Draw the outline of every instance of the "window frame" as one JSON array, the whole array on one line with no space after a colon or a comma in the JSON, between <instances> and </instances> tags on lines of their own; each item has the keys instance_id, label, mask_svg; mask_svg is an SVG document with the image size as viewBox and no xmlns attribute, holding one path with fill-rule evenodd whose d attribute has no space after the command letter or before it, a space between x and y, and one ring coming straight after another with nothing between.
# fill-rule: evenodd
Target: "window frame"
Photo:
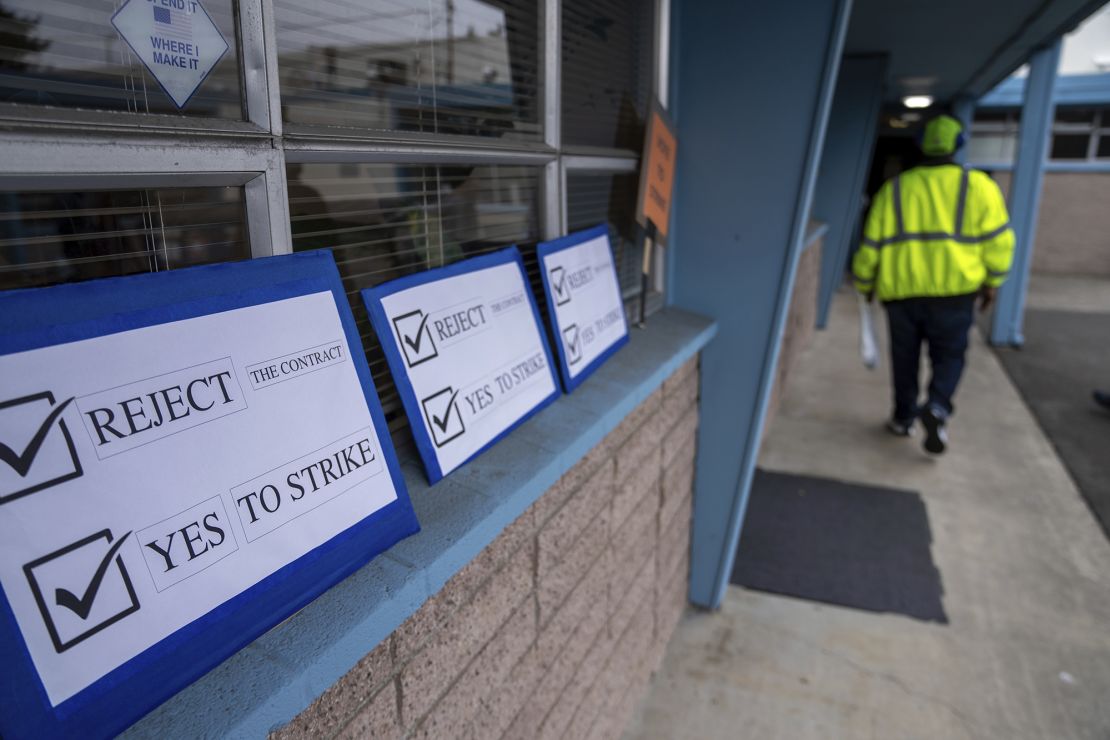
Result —
<instances>
[{"instance_id":1,"label":"window frame","mask_svg":"<svg viewBox=\"0 0 1110 740\"><path fill-rule=\"evenodd\" d=\"M155 114L53 108L11 103L0 104L0 186L30 189L167 187L240 185L245 188L246 218L252 258L291 253L292 244L286 173L286 163L350 163L403 162L442 164L458 162L542 166L539 222L542 237L550 240L567 232L566 184L568 170L613 174L638 170L640 151L563 147L561 133L562 0L540 0L539 21L542 139L534 142L445 135L368 131L345 133L343 129L286 124L282 121L276 22L273 0L234 0L237 20L240 79L245 115L242 121ZM668 83L670 0L653 0L652 90L666 108ZM653 292L664 292L664 270L658 268ZM656 266L663 266L662 253L657 246Z\"/></svg>"}]
</instances>

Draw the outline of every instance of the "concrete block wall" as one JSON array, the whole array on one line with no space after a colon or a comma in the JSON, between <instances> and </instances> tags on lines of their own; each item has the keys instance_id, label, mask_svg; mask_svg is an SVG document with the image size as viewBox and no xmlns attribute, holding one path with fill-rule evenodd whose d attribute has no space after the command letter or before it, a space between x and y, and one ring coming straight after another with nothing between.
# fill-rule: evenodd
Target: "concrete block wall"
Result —
<instances>
[{"instance_id":1,"label":"concrete block wall","mask_svg":"<svg viewBox=\"0 0 1110 740\"><path fill-rule=\"evenodd\" d=\"M1032 267L1034 273L1096 277L1110 277L1110 210L1105 205L1110 202L1110 173L1086 172L1046 172L1044 176ZM1012 173L1001 171L992 174L1003 190L1008 193Z\"/></svg>"},{"instance_id":2,"label":"concrete block wall","mask_svg":"<svg viewBox=\"0 0 1110 740\"><path fill-rule=\"evenodd\" d=\"M617 738L621 734L687 604L689 554L699 378L696 356L684 365L384 642L372 648L348 673L270 739L337 737L342 738Z\"/></svg>"}]
</instances>

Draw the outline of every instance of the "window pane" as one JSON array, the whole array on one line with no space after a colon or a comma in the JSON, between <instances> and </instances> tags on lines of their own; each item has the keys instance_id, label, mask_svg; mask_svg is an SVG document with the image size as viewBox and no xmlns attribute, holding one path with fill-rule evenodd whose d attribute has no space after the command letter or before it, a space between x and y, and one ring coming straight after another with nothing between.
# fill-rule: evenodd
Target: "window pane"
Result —
<instances>
[{"instance_id":1,"label":"window pane","mask_svg":"<svg viewBox=\"0 0 1110 740\"><path fill-rule=\"evenodd\" d=\"M182 110L178 108L109 21L122 4L114 0L4 0L0 5L0 102L146 113L167 113L241 120L243 116L235 15L232 0L204 0L202 9L198 0L196 13L190 11L194 0L187 2L183 11L175 10L168 20L178 19L178 25L208 23L203 17L205 10L230 47ZM189 33L166 31L176 39L189 39Z\"/></svg>"},{"instance_id":2,"label":"window pane","mask_svg":"<svg viewBox=\"0 0 1110 740\"><path fill-rule=\"evenodd\" d=\"M294 252L327 247L333 250L355 316L377 389L392 430L404 429L407 425L381 350L369 323L358 291L398 277L512 245L538 241L538 216L539 168L512 166L445 166L376 164L290 164L287 168ZM398 445L408 446L408 432L396 434Z\"/></svg>"},{"instance_id":3,"label":"window pane","mask_svg":"<svg viewBox=\"0 0 1110 740\"><path fill-rule=\"evenodd\" d=\"M562 112L564 144L641 150L645 115L651 96L654 4L645 0L565 0L562 5L563 39Z\"/></svg>"},{"instance_id":4,"label":"window pane","mask_svg":"<svg viewBox=\"0 0 1110 740\"><path fill-rule=\"evenodd\" d=\"M983 163L1011 163L1015 160L1017 141L1017 134L998 134L977 132L973 132L968 143L968 161L974 164Z\"/></svg>"},{"instance_id":5,"label":"window pane","mask_svg":"<svg viewBox=\"0 0 1110 740\"><path fill-rule=\"evenodd\" d=\"M305 3L298 0L275 0L282 99L287 122L397 131L539 140L542 136L539 121L539 0L399 0L363 4L340 0Z\"/></svg>"},{"instance_id":6,"label":"window pane","mask_svg":"<svg viewBox=\"0 0 1110 740\"><path fill-rule=\"evenodd\" d=\"M1110 158L1110 134L1103 134L1099 141L1096 156L1101 159L1104 158Z\"/></svg>"},{"instance_id":7,"label":"window pane","mask_svg":"<svg viewBox=\"0 0 1110 740\"><path fill-rule=\"evenodd\" d=\"M1003 123L1009 121L1012 117L1010 112L1004 109L977 109L974 114L974 123Z\"/></svg>"},{"instance_id":8,"label":"window pane","mask_svg":"<svg viewBox=\"0 0 1110 740\"><path fill-rule=\"evenodd\" d=\"M1087 108L1079 108L1057 107L1055 114L1055 121L1058 123L1080 123L1093 124L1095 110Z\"/></svg>"},{"instance_id":9,"label":"window pane","mask_svg":"<svg viewBox=\"0 0 1110 740\"><path fill-rule=\"evenodd\" d=\"M178 268L251 257L245 226L243 190L235 187L115 191L49 192L0 191L0 289L22 288Z\"/></svg>"},{"instance_id":10,"label":"window pane","mask_svg":"<svg viewBox=\"0 0 1110 740\"><path fill-rule=\"evenodd\" d=\"M630 316L638 317L638 299L641 292L643 244L639 228L635 222L635 209L639 182L637 173L602 174L594 173L569 173L567 179L567 209L569 230L573 232L603 223L608 224L620 286ZM653 310L662 305L662 297L652 292L649 296L649 307Z\"/></svg>"},{"instance_id":11,"label":"window pane","mask_svg":"<svg viewBox=\"0 0 1110 740\"><path fill-rule=\"evenodd\" d=\"M1088 148L1090 140L1090 134L1057 134L1052 137L1051 159L1086 159L1088 155Z\"/></svg>"}]
</instances>

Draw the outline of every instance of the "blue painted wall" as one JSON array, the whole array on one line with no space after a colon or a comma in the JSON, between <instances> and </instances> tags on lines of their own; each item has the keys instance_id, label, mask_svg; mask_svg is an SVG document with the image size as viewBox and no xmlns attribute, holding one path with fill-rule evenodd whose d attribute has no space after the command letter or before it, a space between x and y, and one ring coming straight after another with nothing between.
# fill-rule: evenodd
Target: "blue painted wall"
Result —
<instances>
[{"instance_id":1,"label":"blue painted wall","mask_svg":"<svg viewBox=\"0 0 1110 740\"><path fill-rule=\"evenodd\" d=\"M676 113L682 163L677 171L671 287L674 304L716 318L720 333L702 355L702 390L690 598L698 605L716 607L720 603L735 553L799 252L808 217L821 147L850 8L850 0L811 0L796 3L677 0L678 80Z\"/></svg>"},{"instance_id":2,"label":"blue painted wall","mask_svg":"<svg viewBox=\"0 0 1110 740\"><path fill-rule=\"evenodd\" d=\"M863 193L873 152L881 107L887 60L885 56L845 57L841 64L829 119L813 206L813 217L828 224L822 255L817 325L820 329L826 326L832 299L837 287L842 281L848 256L853 250Z\"/></svg>"}]
</instances>

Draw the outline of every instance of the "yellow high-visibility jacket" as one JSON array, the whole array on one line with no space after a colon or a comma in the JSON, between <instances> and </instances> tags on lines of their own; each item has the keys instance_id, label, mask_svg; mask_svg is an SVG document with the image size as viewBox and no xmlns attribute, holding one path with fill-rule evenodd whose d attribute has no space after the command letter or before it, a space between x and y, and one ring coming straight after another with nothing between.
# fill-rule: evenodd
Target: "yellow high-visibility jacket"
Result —
<instances>
[{"instance_id":1,"label":"yellow high-visibility jacket","mask_svg":"<svg viewBox=\"0 0 1110 740\"><path fill-rule=\"evenodd\" d=\"M874 291L881 302L914 297L940 297L974 293L984 284L996 287L1004 283L1013 259L1014 238L1003 197L997 184L985 173L951 164L915 167L885 182L871 204L865 225L862 243L853 260L853 272L857 290L866 294Z\"/></svg>"}]
</instances>

